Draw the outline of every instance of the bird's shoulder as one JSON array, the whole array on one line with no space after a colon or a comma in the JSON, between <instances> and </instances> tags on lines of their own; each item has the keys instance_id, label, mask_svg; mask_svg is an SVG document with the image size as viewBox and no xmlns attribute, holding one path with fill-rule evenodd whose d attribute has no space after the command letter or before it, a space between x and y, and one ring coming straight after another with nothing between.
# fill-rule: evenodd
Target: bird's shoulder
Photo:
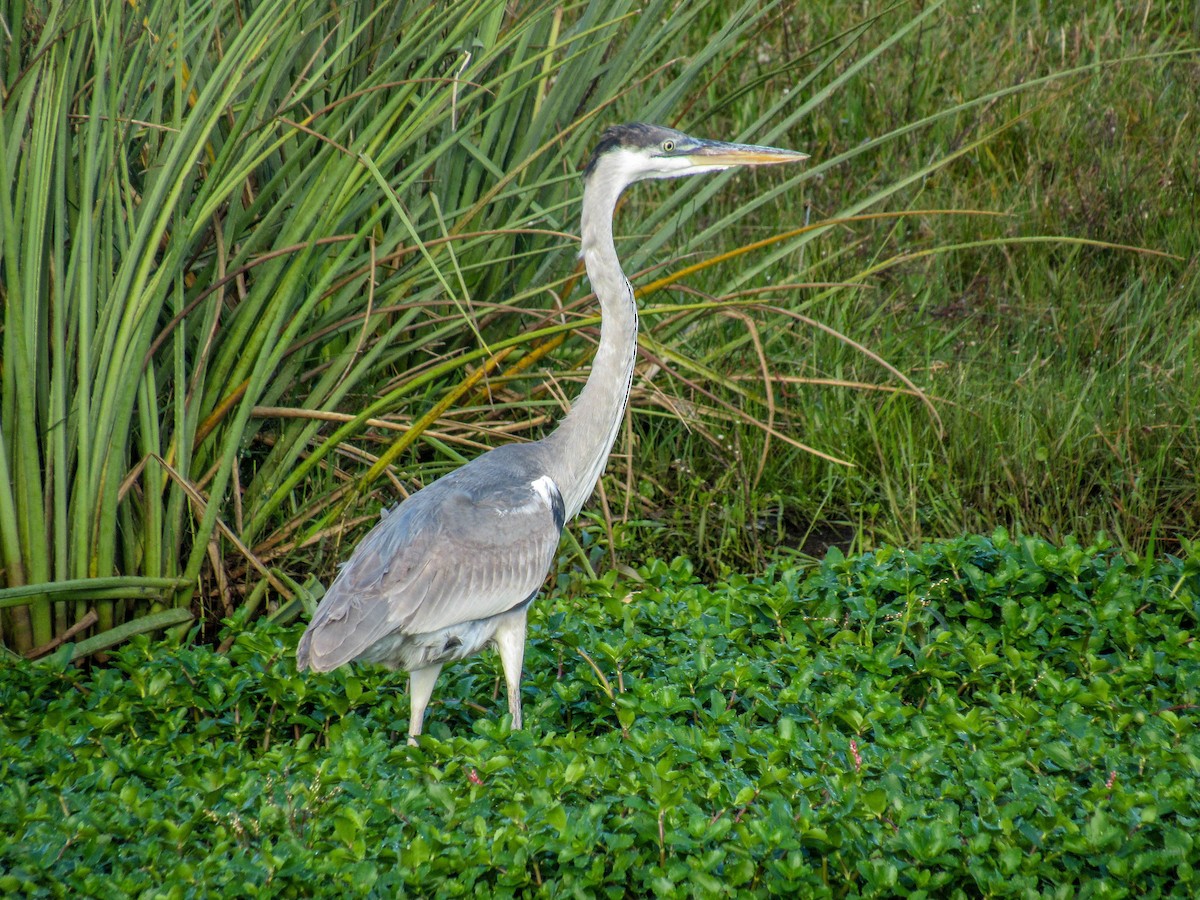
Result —
<instances>
[{"instance_id":1,"label":"bird's shoulder","mask_svg":"<svg viewBox=\"0 0 1200 900\"><path fill-rule=\"evenodd\" d=\"M562 496L558 486L544 470L536 456L520 452L528 445L512 445L494 449L459 468L412 495L392 512L384 522L398 516L396 525L404 522L432 527L443 533L464 533L476 528L491 529L501 522L512 522L523 517L561 519Z\"/></svg>"},{"instance_id":2,"label":"bird's shoulder","mask_svg":"<svg viewBox=\"0 0 1200 900\"><path fill-rule=\"evenodd\" d=\"M399 628L414 633L432 631L460 622L495 615L530 597L544 579L559 543L565 510L559 489L537 464L535 455L494 451L441 478L401 502L361 540L330 587L310 627L328 633L323 642L338 646L337 659L348 659L387 632Z\"/></svg>"},{"instance_id":3,"label":"bird's shoulder","mask_svg":"<svg viewBox=\"0 0 1200 900\"><path fill-rule=\"evenodd\" d=\"M365 589L365 580L383 583L406 580L414 574L410 569L428 566L430 559L470 567L480 552L488 551L490 561L502 547L516 554L527 542L555 547L564 525L565 508L559 487L545 472L534 455L516 452L529 445L515 445L494 449L409 496L387 514L358 545L342 572Z\"/></svg>"}]
</instances>

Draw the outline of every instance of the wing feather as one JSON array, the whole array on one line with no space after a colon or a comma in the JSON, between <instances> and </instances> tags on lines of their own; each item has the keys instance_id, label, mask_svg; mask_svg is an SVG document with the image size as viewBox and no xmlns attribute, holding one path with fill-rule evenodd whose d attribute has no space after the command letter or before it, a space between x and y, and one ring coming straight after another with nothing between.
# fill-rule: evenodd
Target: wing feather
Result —
<instances>
[{"instance_id":1,"label":"wing feather","mask_svg":"<svg viewBox=\"0 0 1200 900\"><path fill-rule=\"evenodd\" d=\"M548 478L514 477L508 467L471 464L415 493L375 526L356 548L321 602L297 650L298 665L325 672L357 657L383 638L396 633L419 634L497 615L527 600L540 588L553 561L562 530L562 498L556 486Z\"/></svg>"}]
</instances>

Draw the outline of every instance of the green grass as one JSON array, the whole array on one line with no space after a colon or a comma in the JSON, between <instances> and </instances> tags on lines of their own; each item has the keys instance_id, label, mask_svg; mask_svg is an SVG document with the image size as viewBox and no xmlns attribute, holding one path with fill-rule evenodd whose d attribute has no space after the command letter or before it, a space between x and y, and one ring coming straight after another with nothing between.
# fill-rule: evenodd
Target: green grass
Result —
<instances>
[{"instance_id":1,"label":"green grass","mask_svg":"<svg viewBox=\"0 0 1200 900\"><path fill-rule=\"evenodd\" d=\"M1193 636L1200 616L1200 557L1135 561L1103 548L997 534L849 557L836 552L808 570L774 566L757 579L733 576L706 588L685 561L647 563L636 579L570 584L534 608L524 693L527 730L509 733L497 661L490 654L446 670L418 748L404 744L407 707L403 678L364 669L298 678L292 658L299 628L241 631L226 656L200 646L168 650L139 639L102 668L25 664L0 668L0 831L0 890L12 896L571 896L705 896L1187 897L1196 895L1200 806L1200 650Z\"/></svg>"},{"instance_id":2,"label":"green grass","mask_svg":"<svg viewBox=\"0 0 1200 900\"><path fill-rule=\"evenodd\" d=\"M1003 525L1054 536L1105 533L1123 546L1150 553L1200 534L1200 369L1200 173L1196 161L1197 28L1190 9L1169 3L1072 8L1071 4L948 4L824 101L805 119L803 145L816 164L802 196L770 208L784 222L798 223L800 199L809 203L816 223L931 163L962 153L868 209L903 217L851 222L825 231L797 257L782 256L747 286L798 281L854 283L852 288L767 291L758 299L811 317L865 346L911 378L933 402L940 422L880 364L831 335L766 313L755 316L772 376L777 427L807 444L855 463L855 469L837 466L737 425L723 424L719 441L658 418L643 425L635 453L642 487L629 548L686 553L718 573L722 565L756 565L780 550L820 553L827 542L866 547L882 540L904 544ZM762 96L775 96L826 52L810 49L858 21L858 6L795 7L786 27L761 33L757 48ZM718 357L732 371L754 373L761 363L743 322L675 346L680 353ZM847 69L912 10L900 4L844 56L836 71ZM749 121L759 106L744 99L722 110L733 128ZM754 82L743 69L711 88L714 106L733 81ZM870 142L909 121L925 123L894 140ZM931 118L974 98L989 98L958 113ZM747 178L729 191L743 197L758 187ZM984 217L922 210L987 211L1003 215ZM790 62L786 74L768 78L769 68ZM744 226L776 227L767 216ZM809 92L835 78L824 71Z\"/></svg>"},{"instance_id":3,"label":"green grass","mask_svg":"<svg viewBox=\"0 0 1200 900\"><path fill-rule=\"evenodd\" d=\"M162 612L227 613L269 587L272 602L295 600L312 568L325 575L376 507L443 473L483 446L537 428L563 407L560 379L573 381L590 345L577 339L553 369L539 363L570 333L595 327L594 314L572 269L579 169L611 103L619 96L658 119L714 65L721 66L755 25L755 2L728 13L709 50L662 71L702 7L668 17L666 1L647 7L608 3L531 5L516 16L502 3L346 5L276 0L244 9L236 4L17 5L7 13L0 133L3 333L0 410L0 643L25 655L43 655L71 636L161 627ZM106 594L75 590L84 579L106 579Z\"/></svg>"},{"instance_id":4,"label":"green grass","mask_svg":"<svg viewBox=\"0 0 1200 900\"><path fill-rule=\"evenodd\" d=\"M7 12L0 130L3 330L0 429L0 642L24 654L47 654L68 636L93 653L125 634L196 616L209 623L245 604L268 610L309 595L383 506L494 443L540 434L584 377L596 321L573 255L580 166L602 123L643 117L713 135L795 146L813 154L806 169L637 186L617 218L622 256L644 294L642 352L629 418L599 500L574 536L594 564L684 553L709 575L791 553L986 531L999 524L1056 537L1104 532L1124 548L1151 554L1200 533L1198 386L1196 24L1174 4L1108 5L1066 16L1061 5L934 3L869 10L853 5L689 3L686 13L612 3L530 4L518 16L491 2L434 7L304 3L292 7L149 3L146 7L14 6Z\"/></svg>"},{"instance_id":5,"label":"green grass","mask_svg":"<svg viewBox=\"0 0 1200 900\"><path fill-rule=\"evenodd\" d=\"M7 4L0 17L0 784L0 892L33 896L343 896L349 893L918 895L1195 896L1198 803L1200 404L1198 24L1188 3L940 4L687 3L217 3ZM300 613L382 506L493 444L538 435L584 378L597 322L574 256L580 166L602 124L643 117L715 137L788 145L813 154L804 170L637 186L618 214L621 254L643 295L643 350L628 418L597 500L565 541L554 591L534 608L522 733L498 723L500 674L490 656L453 667L443 678L420 748L407 749L404 680L358 670L298 678L292 661ZM151 643L140 633L167 629L182 647ZM1108 535L1083 548L1067 535Z\"/></svg>"}]
</instances>

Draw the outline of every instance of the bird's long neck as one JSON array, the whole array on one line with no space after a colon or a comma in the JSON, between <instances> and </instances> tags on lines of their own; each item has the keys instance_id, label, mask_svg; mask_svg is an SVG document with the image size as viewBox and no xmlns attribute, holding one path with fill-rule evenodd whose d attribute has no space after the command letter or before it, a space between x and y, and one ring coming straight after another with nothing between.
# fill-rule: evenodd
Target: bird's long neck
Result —
<instances>
[{"instance_id":1,"label":"bird's long neck","mask_svg":"<svg viewBox=\"0 0 1200 900\"><path fill-rule=\"evenodd\" d=\"M591 284L600 305L602 318L600 342L586 384L562 423L545 439L550 471L563 496L567 520L574 517L595 488L619 429L634 369L638 320L633 291L622 270L613 241L612 218L623 184L595 174L585 186L581 224L582 255Z\"/></svg>"}]
</instances>

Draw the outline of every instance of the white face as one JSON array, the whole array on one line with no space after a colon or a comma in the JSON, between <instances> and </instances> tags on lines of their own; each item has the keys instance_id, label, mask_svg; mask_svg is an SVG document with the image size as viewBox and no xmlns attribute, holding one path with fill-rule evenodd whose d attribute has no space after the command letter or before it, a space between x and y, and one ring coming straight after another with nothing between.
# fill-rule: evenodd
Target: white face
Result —
<instances>
[{"instance_id":1,"label":"white face","mask_svg":"<svg viewBox=\"0 0 1200 900\"><path fill-rule=\"evenodd\" d=\"M622 149L607 155L603 162L609 176L620 182L629 183L640 180L663 178L671 178L724 170L731 165L709 163L697 164L685 156L654 155L653 151L634 151Z\"/></svg>"}]
</instances>

